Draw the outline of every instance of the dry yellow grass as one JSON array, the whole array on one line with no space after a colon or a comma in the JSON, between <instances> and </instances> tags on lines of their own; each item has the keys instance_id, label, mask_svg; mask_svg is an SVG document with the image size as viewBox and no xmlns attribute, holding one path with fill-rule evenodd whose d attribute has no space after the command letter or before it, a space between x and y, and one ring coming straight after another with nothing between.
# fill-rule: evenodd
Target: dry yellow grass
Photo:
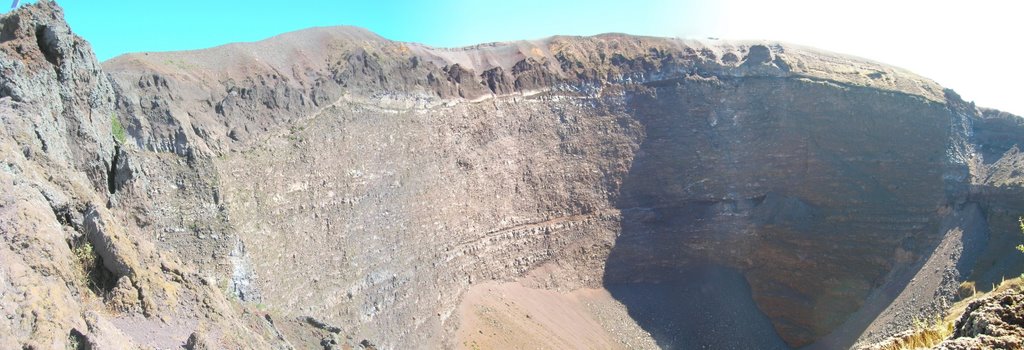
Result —
<instances>
[{"instance_id":1,"label":"dry yellow grass","mask_svg":"<svg viewBox=\"0 0 1024 350\"><path fill-rule=\"evenodd\" d=\"M998 285L992 286L991 290L983 292L979 291L974 294L973 296L965 298L955 303L950 309L946 320L953 321L955 322L966 309L970 302L987 296L1014 288L1018 290L1024 289L1024 278L1020 277L1002 280Z\"/></svg>"},{"instance_id":2,"label":"dry yellow grass","mask_svg":"<svg viewBox=\"0 0 1024 350\"><path fill-rule=\"evenodd\" d=\"M949 322L944 322L940 324L916 330L908 334L906 334L882 346L877 350L900 350L923 349L928 349L940 343L952 334L953 323Z\"/></svg>"},{"instance_id":3,"label":"dry yellow grass","mask_svg":"<svg viewBox=\"0 0 1024 350\"><path fill-rule=\"evenodd\" d=\"M958 295L961 300L969 298L974 296L977 292L976 285L974 281L965 281L959 285L958 291Z\"/></svg>"}]
</instances>

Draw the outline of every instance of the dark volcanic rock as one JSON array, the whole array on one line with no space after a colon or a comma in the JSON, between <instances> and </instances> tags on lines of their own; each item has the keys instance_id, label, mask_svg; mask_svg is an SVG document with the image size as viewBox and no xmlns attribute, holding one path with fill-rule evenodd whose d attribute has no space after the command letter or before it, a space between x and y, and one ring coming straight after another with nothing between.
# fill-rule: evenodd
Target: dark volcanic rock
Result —
<instances>
[{"instance_id":1,"label":"dark volcanic rock","mask_svg":"<svg viewBox=\"0 0 1024 350\"><path fill-rule=\"evenodd\" d=\"M772 54L771 49L764 45L751 45L748 51L747 55L744 60L745 64L761 64L768 63L772 61Z\"/></svg>"}]
</instances>

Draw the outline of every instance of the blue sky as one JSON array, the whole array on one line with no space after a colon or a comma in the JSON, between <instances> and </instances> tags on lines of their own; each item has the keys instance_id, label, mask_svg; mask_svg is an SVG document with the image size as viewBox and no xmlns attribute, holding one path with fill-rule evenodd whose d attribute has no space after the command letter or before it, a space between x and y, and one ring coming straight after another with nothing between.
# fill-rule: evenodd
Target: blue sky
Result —
<instances>
[{"instance_id":1,"label":"blue sky","mask_svg":"<svg viewBox=\"0 0 1024 350\"><path fill-rule=\"evenodd\" d=\"M806 0L591 0L587 1L525 0L470 1L466 0L318 0L296 1L234 0L59 0L74 31L91 42L99 59L104 60L125 52L180 50L204 48L232 42L260 40L277 34L315 26L348 25L361 26L392 40L419 42L434 46L451 47L487 42L539 38L556 34L585 35L612 32L671 37L741 39L766 39L797 43L872 59L912 70L959 92L966 100L1024 115L1024 100L1017 85L1024 80L1024 66L1015 62L1024 55L1024 45L1019 44L1019 15L1024 12L1023 2L998 0L868 0L846 1Z\"/></svg>"},{"instance_id":2,"label":"blue sky","mask_svg":"<svg viewBox=\"0 0 1024 350\"><path fill-rule=\"evenodd\" d=\"M193 0L127 1L103 0L58 0L65 11L67 19L76 32L91 42L99 59L104 60L126 52L179 50L208 47L236 41L254 41L282 33L315 26L352 25L363 27L392 40L419 42L434 46L464 46L484 42L539 38L556 34L588 35L612 32L667 36L697 33L702 27L700 12L708 12L709 7L683 1L662 0L642 1L637 5L627 1L594 0L557 2L548 0L482 1L408 1L396 0L276 1L258 0L236 1Z\"/></svg>"}]
</instances>

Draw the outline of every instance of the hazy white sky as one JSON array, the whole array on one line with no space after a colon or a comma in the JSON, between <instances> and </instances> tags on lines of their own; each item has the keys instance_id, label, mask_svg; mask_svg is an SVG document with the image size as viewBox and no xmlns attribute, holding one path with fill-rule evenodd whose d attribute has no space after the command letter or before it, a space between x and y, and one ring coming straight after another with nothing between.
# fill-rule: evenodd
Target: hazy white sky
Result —
<instances>
[{"instance_id":1,"label":"hazy white sky","mask_svg":"<svg viewBox=\"0 0 1024 350\"><path fill-rule=\"evenodd\" d=\"M975 0L957 1L907 1L895 0L827 1L793 0L755 1L727 0L709 9L710 15L720 19L709 27L709 35L732 39L771 39L806 45L867 58L908 69L955 90L967 101L975 101L978 105L1024 115L1024 58L1024 27L1024 2Z\"/></svg>"}]
</instances>

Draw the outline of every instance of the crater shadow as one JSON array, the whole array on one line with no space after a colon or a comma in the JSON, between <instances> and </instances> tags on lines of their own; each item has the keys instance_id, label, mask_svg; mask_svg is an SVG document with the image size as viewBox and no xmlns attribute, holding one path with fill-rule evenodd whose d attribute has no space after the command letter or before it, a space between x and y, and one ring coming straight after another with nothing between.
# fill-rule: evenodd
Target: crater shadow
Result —
<instances>
[{"instance_id":1,"label":"crater shadow","mask_svg":"<svg viewBox=\"0 0 1024 350\"><path fill-rule=\"evenodd\" d=\"M756 220L754 208L771 198L762 194L748 198L740 194L725 199L713 196L687 195L691 189L711 193L705 186L712 186L692 169L691 165L701 161L700 148L729 148L714 127L718 120L697 112L715 110L713 96L721 92L719 86L701 86L688 90L699 96L686 96L678 89L661 89L658 96L641 92L630 95L630 113L645 129L635 156L617 192L616 205L621 210L620 231L605 263L603 283L612 296L626 307L629 316L664 349L791 349L753 299L750 285L741 271L707 256L735 241L742 245L753 245L744 229L749 220ZM755 247L740 247L746 251Z\"/></svg>"},{"instance_id":2,"label":"crater shadow","mask_svg":"<svg viewBox=\"0 0 1024 350\"><path fill-rule=\"evenodd\" d=\"M605 287L614 298L626 305L629 315L664 349L790 349L776 333L769 319L760 312L750 295L750 288L742 274L735 270L719 266L709 265L664 271L665 282L606 283Z\"/></svg>"}]
</instances>

